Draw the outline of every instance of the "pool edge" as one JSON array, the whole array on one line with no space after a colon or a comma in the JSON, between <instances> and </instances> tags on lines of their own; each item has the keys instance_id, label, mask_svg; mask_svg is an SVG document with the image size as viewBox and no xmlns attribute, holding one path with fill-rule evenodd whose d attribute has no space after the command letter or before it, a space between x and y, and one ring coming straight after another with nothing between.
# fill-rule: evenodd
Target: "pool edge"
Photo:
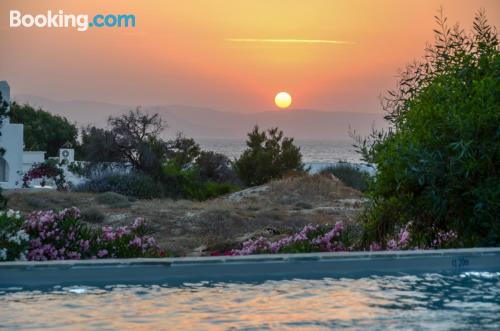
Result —
<instances>
[{"instance_id":1,"label":"pool edge","mask_svg":"<svg viewBox=\"0 0 500 331\"><path fill-rule=\"evenodd\" d=\"M463 249L421 250L399 251L313 253L202 257L154 258L48 261L41 262L21 261L0 263L0 287L19 286L25 287L44 286L63 284L80 284L95 283L106 284L147 282L160 283L177 283L185 281L257 279L261 280L294 277L346 277L364 274L368 275L436 272L453 273L465 271L500 271L500 248L469 248Z\"/></svg>"}]
</instances>

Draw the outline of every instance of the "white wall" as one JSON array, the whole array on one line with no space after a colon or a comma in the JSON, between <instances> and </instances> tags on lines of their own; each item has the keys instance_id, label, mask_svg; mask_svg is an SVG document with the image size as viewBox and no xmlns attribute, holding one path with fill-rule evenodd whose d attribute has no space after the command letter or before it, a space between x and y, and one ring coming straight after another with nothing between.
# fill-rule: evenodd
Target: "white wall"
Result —
<instances>
[{"instance_id":1,"label":"white wall","mask_svg":"<svg viewBox=\"0 0 500 331\"><path fill-rule=\"evenodd\" d=\"M0 130L1 134L0 139L0 147L4 148L6 151L3 158L6 162L6 181L0 182L0 186L3 188L13 188L22 184L23 156L23 130L24 126L21 124L17 124L5 123L5 120Z\"/></svg>"}]
</instances>

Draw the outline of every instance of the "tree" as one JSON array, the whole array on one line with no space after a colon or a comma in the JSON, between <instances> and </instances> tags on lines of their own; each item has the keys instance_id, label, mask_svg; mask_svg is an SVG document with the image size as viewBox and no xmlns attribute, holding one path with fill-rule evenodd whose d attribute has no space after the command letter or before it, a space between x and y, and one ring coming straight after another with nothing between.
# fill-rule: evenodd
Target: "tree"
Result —
<instances>
[{"instance_id":1,"label":"tree","mask_svg":"<svg viewBox=\"0 0 500 331\"><path fill-rule=\"evenodd\" d=\"M457 233L463 245L498 245L500 241L500 225L497 218L500 213L500 100L500 55L496 30L488 24L485 14L481 11L475 16L472 34L468 36L458 25L450 29L442 16L436 17L439 28L436 32L436 44L428 47L423 62L411 64L403 73L397 91L390 91L384 102L387 120L392 124L392 131L383 135L375 136L368 151L377 167L377 174L370 187L371 206L367 215L367 239L382 241L397 228L411 221L414 245L430 245L437 234L452 230Z\"/></svg>"},{"instance_id":2,"label":"tree","mask_svg":"<svg viewBox=\"0 0 500 331\"><path fill-rule=\"evenodd\" d=\"M241 182L237 176L237 175L232 167L232 163L228 157L222 154L216 153L212 151L202 151L199 156L196 160L196 166L199 172L200 179L203 181L210 181L222 183L229 183L237 185L241 185Z\"/></svg>"},{"instance_id":3,"label":"tree","mask_svg":"<svg viewBox=\"0 0 500 331\"><path fill-rule=\"evenodd\" d=\"M138 108L134 111L129 111L128 113L115 117L110 117L107 122L111 127L110 131L113 137L115 148L120 152L121 156L137 170L152 174L159 169L165 155L166 145L164 141L160 139L159 135L165 129L165 125L158 113L152 114L145 113Z\"/></svg>"},{"instance_id":4,"label":"tree","mask_svg":"<svg viewBox=\"0 0 500 331\"><path fill-rule=\"evenodd\" d=\"M11 104L9 116L12 123L20 123L24 125L24 142L26 150L41 150L46 151L48 156L57 156L60 148L64 145L68 143L73 146L77 146L77 142L78 130L76 126L68 121L65 117L54 115L42 109L35 109L31 106L27 104L21 105L15 102Z\"/></svg>"},{"instance_id":5,"label":"tree","mask_svg":"<svg viewBox=\"0 0 500 331\"><path fill-rule=\"evenodd\" d=\"M0 93L0 129L1 129L3 122L4 118L8 115L7 114L9 108L9 104L3 99L1 92ZM8 200L2 193L2 189L0 186L0 210L5 209L7 204ZM4 155L6 151L2 146L0 149L0 157ZM0 134L1 136L1 131Z\"/></svg>"},{"instance_id":6,"label":"tree","mask_svg":"<svg viewBox=\"0 0 500 331\"><path fill-rule=\"evenodd\" d=\"M199 156L201 151L200 146L193 140L195 139L185 137L183 134L178 134L175 139L167 141L166 157L177 165L178 167L183 168L190 164Z\"/></svg>"},{"instance_id":7,"label":"tree","mask_svg":"<svg viewBox=\"0 0 500 331\"><path fill-rule=\"evenodd\" d=\"M260 131L258 126L255 126L253 130L248 135L247 148L243 153L240 158L235 161L235 168L238 175L243 182L247 185L252 186L264 184L272 179L280 178L287 173L294 172L303 172L304 168L301 159L300 147L295 146L293 138L284 137L283 132L277 128L272 128L267 131Z\"/></svg>"},{"instance_id":8,"label":"tree","mask_svg":"<svg viewBox=\"0 0 500 331\"><path fill-rule=\"evenodd\" d=\"M88 126L81 129L81 144L77 151L83 160L96 163L97 162L120 162L124 161L119 149L116 145L115 136L111 131L101 128L97 128L93 126Z\"/></svg>"},{"instance_id":9,"label":"tree","mask_svg":"<svg viewBox=\"0 0 500 331\"><path fill-rule=\"evenodd\" d=\"M2 94L0 91L0 128L2 127L3 121L8 115L9 105L7 101L3 99Z\"/></svg>"}]
</instances>

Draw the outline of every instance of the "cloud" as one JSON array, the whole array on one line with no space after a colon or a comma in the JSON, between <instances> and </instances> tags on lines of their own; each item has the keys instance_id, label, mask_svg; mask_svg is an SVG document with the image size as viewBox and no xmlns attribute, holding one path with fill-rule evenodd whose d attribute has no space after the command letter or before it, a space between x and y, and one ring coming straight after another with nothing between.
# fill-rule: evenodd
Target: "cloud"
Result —
<instances>
[{"instance_id":1,"label":"cloud","mask_svg":"<svg viewBox=\"0 0 500 331\"><path fill-rule=\"evenodd\" d=\"M349 41L336 40L314 39L282 39L250 38L227 38L226 41L233 42L261 43L292 43L315 44L334 44L343 45L341 44L349 45L356 44L355 42Z\"/></svg>"}]
</instances>

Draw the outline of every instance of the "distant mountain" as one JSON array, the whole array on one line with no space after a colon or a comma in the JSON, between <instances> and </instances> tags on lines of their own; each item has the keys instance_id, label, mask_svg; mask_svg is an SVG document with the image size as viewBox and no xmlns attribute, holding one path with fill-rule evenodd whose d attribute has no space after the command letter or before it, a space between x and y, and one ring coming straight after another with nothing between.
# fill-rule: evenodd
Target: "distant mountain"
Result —
<instances>
[{"instance_id":1,"label":"distant mountain","mask_svg":"<svg viewBox=\"0 0 500 331\"><path fill-rule=\"evenodd\" d=\"M298 139L348 139L349 127L363 134L368 133L373 126L380 128L385 126L382 114L370 113L326 112L305 109L283 110L277 110L254 113L236 113L219 111L208 108L193 107L180 105L159 105L157 106L146 106L142 109L152 112L157 112L168 124L168 135L172 135L178 132L182 132L188 136L200 139L207 138L244 138L249 130L256 124L263 128L267 128L276 126L283 130L287 136L292 136ZM115 115L135 108L130 106L88 101L56 101L40 97L25 95L17 95L13 99L21 103L28 103L36 107L40 107L53 113L65 116L70 120L82 125L90 124L100 126L104 126L109 115Z\"/></svg>"}]
</instances>

